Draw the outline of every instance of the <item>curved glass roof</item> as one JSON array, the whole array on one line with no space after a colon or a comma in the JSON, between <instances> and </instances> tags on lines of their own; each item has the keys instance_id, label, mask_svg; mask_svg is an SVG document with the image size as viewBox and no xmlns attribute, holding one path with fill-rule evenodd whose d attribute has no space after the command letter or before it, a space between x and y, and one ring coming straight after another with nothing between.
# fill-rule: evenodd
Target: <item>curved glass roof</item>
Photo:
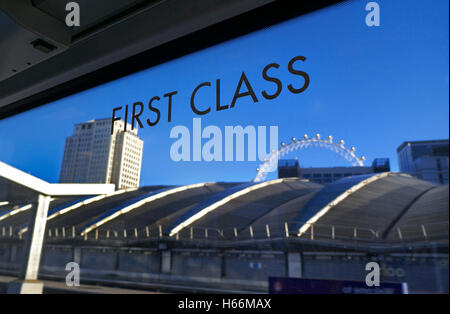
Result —
<instances>
[{"instance_id":1,"label":"curved glass roof","mask_svg":"<svg viewBox=\"0 0 450 314\"><path fill-rule=\"evenodd\" d=\"M95 226L103 221L107 219L112 219L119 214L123 210L137 203L157 194L163 193L174 188L172 187L170 188L164 188L147 193L133 198L129 198L123 202L119 205L101 214L94 219L87 223L82 229L83 233L90 229L91 227Z\"/></svg>"},{"instance_id":2,"label":"curved glass roof","mask_svg":"<svg viewBox=\"0 0 450 314\"><path fill-rule=\"evenodd\" d=\"M391 240L416 240L439 239L448 239L449 233L449 184L435 187L426 191L417 201L413 203L400 219L391 228L387 238Z\"/></svg>"},{"instance_id":3,"label":"curved glass roof","mask_svg":"<svg viewBox=\"0 0 450 314\"><path fill-rule=\"evenodd\" d=\"M47 225L49 228L68 227L74 226L78 229L84 227L89 222L104 214L114 208L132 199L147 196L153 191L165 188L167 186L151 186L137 189L118 194L114 194L98 201L87 204L67 212L62 215L59 215L48 221Z\"/></svg>"},{"instance_id":4,"label":"curved glass roof","mask_svg":"<svg viewBox=\"0 0 450 314\"><path fill-rule=\"evenodd\" d=\"M200 203L173 224L171 228L172 235L177 232L172 230L178 226L205 227L222 229L232 229L236 228L238 231L254 223L281 205L294 199L317 190L323 186L293 178L288 178L256 183L243 184L219 193Z\"/></svg>"},{"instance_id":5,"label":"curved glass roof","mask_svg":"<svg viewBox=\"0 0 450 314\"><path fill-rule=\"evenodd\" d=\"M102 230L118 230L126 228L143 228L161 224L167 227L167 220L172 221L200 202L205 199L228 188L237 185L233 183L202 183L159 190L154 192L141 199L129 201L125 204L121 204L98 218L88 223L85 227L86 232L92 226L100 228ZM164 223L160 222L164 219Z\"/></svg>"},{"instance_id":6,"label":"curved glass roof","mask_svg":"<svg viewBox=\"0 0 450 314\"><path fill-rule=\"evenodd\" d=\"M431 183L407 176L391 173L384 173L368 178L346 190L340 195L333 199L335 195L333 190L330 197L331 201L323 208L315 208L313 217L305 216L307 221L298 224L299 235L304 233L313 226L314 230L308 232L335 234L339 228L339 234L348 238L357 237L366 237L372 240L383 237L397 220L401 218L411 205L425 193L436 186ZM304 207L311 210L311 204L309 203ZM315 197L327 191L323 189Z\"/></svg>"},{"instance_id":7,"label":"curved glass roof","mask_svg":"<svg viewBox=\"0 0 450 314\"><path fill-rule=\"evenodd\" d=\"M201 202L194 207L188 212L179 217L176 221L174 221L170 229L174 228L196 214L200 212L205 208L212 205L225 198L239 191L241 191L249 187L259 184L255 182L250 182L248 183L240 184L236 186L227 189L221 192L217 193Z\"/></svg>"},{"instance_id":8,"label":"curved glass roof","mask_svg":"<svg viewBox=\"0 0 450 314\"><path fill-rule=\"evenodd\" d=\"M352 187L373 176L377 174L369 174L367 175L361 175L349 177L344 178L334 182L327 185L310 199L308 203L304 206L295 218L294 221L301 223L305 223L319 211L336 198L346 191Z\"/></svg>"},{"instance_id":9,"label":"curved glass roof","mask_svg":"<svg viewBox=\"0 0 450 314\"><path fill-rule=\"evenodd\" d=\"M150 186L100 197L56 197L50 204L48 228L75 228L77 232L91 228L102 232L135 229L141 232L148 228L153 235L160 229L165 236L176 227L181 225L179 236L184 237L191 232L204 233L206 227L211 231L210 236L219 232L221 237L228 239L234 238L245 239L250 237L249 229L253 227L251 237L268 232L274 237L283 237L294 233L308 237L314 233L314 238L346 240L355 238L378 241L420 241L444 239L448 237L449 204L449 185L440 186L402 174L383 173L348 177L325 186L303 180L288 178L263 182L231 183L202 183L187 189L183 186ZM24 204L2 204L0 214L0 227L12 228L17 231L28 223L29 212Z\"/></svg>"},{"instance_id":10,"label":"curved glass roof","mask_svg":"<svg viewBox=\"0 0 450 314\"><path fill-rule=\"evenodd\" d=\"M14 228L21 228L26 225L27 225L30 217L30 213L29 209L31 208L31 203L27 204L22 204L18 206L10 207L7 213L0 213L0 226L14 226ZM58 197L51 200L49 207L49 212L53 212L65 207L69 204L78 202L80 199L80 197Z\"/></svg>"}]
</instances>

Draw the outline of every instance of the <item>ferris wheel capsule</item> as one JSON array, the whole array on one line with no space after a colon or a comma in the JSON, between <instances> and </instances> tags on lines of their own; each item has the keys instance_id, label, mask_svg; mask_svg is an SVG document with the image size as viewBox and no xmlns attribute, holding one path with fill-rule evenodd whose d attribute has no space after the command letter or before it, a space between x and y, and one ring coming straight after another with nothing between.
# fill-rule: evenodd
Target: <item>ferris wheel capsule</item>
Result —
<instances>
[{"instance_id":1,"label":"ferris wheel capsule","mask_svg":"<svg viewBox=\"0 0 450 314\"><path fill-rule=\"evenodd\" d=\"M345 141L344 140L340 140L339 143L340 145L344 145L345 143Z\"/></svg>"},{"instance_id":2,"label":"ferris wheel capsule","mask_svg":"<svg viewBox=\"0 0 450 314\"><path fill-rule=\"evenodd\" d=\"M333 138L330 134L328 137L328 141L331 142L333 141Z\"/></svg>"},{"instance_id":3,"label":"ferris wheel capsule","mask_svg":"<svg viewBox=\"0 0 450 314\"><path fill-rule=\"evenodd\" d=\"M304 134L303 137L304 139L308 139L309 138L307 134Z\"/></svg>"}]
</instances>

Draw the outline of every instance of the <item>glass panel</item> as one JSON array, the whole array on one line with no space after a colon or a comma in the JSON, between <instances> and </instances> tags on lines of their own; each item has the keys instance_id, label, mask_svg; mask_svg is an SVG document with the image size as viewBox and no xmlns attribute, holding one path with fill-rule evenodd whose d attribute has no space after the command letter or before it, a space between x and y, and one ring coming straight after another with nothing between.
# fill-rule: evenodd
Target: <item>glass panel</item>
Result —
<instances>
[{"instance_id":1,"label":"glass panel","mask_svg":"<svg viewBox=\"0 0 450 314\"><path fill-rule=\"evenodd\" d=\"M365 1L350 1L268 27L155 66L0 121L0 272L16 276L23 262L22 254L39 194L50 196L40 275L63 280L68 262L76 262L81 268L82 279L109 286L125 285L138 289L145 285L174 292L287 292L283 277L292 279L294 290L316 282L294 280L299 278L343 283L356 282L365 289L377 289L366 284L366 266L372 261L381 268L381 285L408 286L409 292L448 293L448 67L448 1L379 1L381 25L377 27L376 8L365 10ZM81 193L77 184L105 186L114 185L110 191ZM52 1L39 2L43 10L53 10ZM139 5L140 1L126 1L129 6ZM396 147L403 148L397 157Z\"/></svg>"}]
</instances>

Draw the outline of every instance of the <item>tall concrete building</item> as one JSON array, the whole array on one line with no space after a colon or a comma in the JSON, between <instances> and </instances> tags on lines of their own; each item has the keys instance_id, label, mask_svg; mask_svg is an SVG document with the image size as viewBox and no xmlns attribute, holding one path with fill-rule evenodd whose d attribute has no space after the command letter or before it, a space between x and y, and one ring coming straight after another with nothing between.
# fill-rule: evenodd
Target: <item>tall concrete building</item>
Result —
<instances>
[{"instance_id":1,"label":"tall concrete building","mask_svg":"<svg viewBox=\"0 0 450 314\"><path fill-rule=\"evenodd\" d=\"M449 140L431 140L427 141L414 141L402 143L397 149L399 164L399 168L401 172L409 173L417 178L433 182L439 184L445 184L449 183Z\"/></svg>"},{"instance_id":2,"label":"tall concrete building","mask_svg":"<svg viewBox=\"0 0 450 314\"><path fill-rule=\"evenodd\" d=\"M131 130L131 125L127 123L127 131L124 131L124 121L115 121L114 129L114 133L111 135L111 118L94 120L74 125L74 134L66 139L64 155L60 175L60 183L111 183L115 184L117 189L120 189L139 186L142 161L143 147L143 141L137 136L137 129Z\"/></svg>"}]
</instances>

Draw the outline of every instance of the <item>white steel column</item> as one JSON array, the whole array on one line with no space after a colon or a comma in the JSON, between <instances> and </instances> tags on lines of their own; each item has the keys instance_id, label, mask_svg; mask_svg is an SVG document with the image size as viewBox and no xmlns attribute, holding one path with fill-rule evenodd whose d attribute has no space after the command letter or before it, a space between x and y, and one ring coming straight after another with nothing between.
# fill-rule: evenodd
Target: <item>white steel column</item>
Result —
<instances>
[{"instance_id":1,"label":"white steel column","mask_svg":"<svg viewBox=\"0 0 450 314\"><path fill-rule=\"evenodd\" d=\"M24 253L25 255L24 263L20 275L20 279L29 280L37 280L45 232L49 205L51 197L39 194L37 205L33 206L32 214L30 218L29 227L30 228L27 234Z\"/></svg>"},{"instance_id":2,"label":"white steel column","mask_svg":"<svg viewBox=\"0 0 450 314\"><path fill-rule=\"evenodd\" d=\"M8 293L21 294L25 294L29 293L36 294L41 294L43 291L43 283L38 281L37 281L45 233L49 204L52 197L39 194L37 198L37 202L33 204L33 206L29 223L29 229L24 248L24 257L22 267L19 276L19 280L11 283L8 288Z\"/></svg>"}]
</instances>

